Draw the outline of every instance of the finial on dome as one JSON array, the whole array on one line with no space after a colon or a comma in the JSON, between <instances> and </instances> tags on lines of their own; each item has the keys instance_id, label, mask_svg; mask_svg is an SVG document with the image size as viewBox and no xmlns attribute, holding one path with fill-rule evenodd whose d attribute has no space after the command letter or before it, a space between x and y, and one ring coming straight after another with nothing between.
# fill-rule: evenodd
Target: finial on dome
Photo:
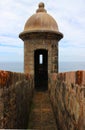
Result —
<instances>
[{"instance_id":1,"label":"finial on dome","mask_svg":"<svg viewBox=\"0 0 85 130\"><path fill-rule=\"evenodd\" d=\"M45 6L43 2L40 2L38 6L39 7L36 11L37 13L40 12L48 12L44 9L44 5Z\"/></svg>"},{"instance_id":2,"label":"finial on dome","mask_svg":"<svg viewBox=\"0 0 85 130\"><path fill-rule=\"evenodd\" d=\"M44 3L42 2L40 2L38 6L39 6L40 9L41 7L44 8Z\"/></svg>"}]
</instances>

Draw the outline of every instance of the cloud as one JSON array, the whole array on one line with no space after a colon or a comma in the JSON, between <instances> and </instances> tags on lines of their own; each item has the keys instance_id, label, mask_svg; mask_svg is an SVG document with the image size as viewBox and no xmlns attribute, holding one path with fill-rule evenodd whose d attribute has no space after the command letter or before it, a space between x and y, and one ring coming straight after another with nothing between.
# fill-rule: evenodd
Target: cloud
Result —
<instances>
[{"instance_id":1,"label":"cloud","mask_svg":"<svg viewBox=\"0 0 85 130\"><path fill-rule=\"evenodd\" d=\"M84 37L85 31L85 0L70 0L72 1L66 0L61 0L53 2L52 0L46 1L48 0L43 0L44 4L45 2L45 7L48 13L54 17L58 24L60 32L61 32L64 34L64 38L60 41L59 46L60 53L59 51L60 60L66 60L68 61L73 59L76 60L84 60L85 58L85 54L84 56L85 50L85 35ZM12 54L13 54L13 57L16 57L16 52L18 55L18 59L21 54L22 58L23 56L23 47L23 41L21 41L18 37L19 33L23 31L26 20L34 13L36 13L36 9L38 8L38 3L42 1L40 0L2 0L4 1L0 1L0 55L2 51L2 55L4 61L5 60L4 56L4 52L6 55L9 51L11 55ZM12 60L11 56L10 56L9 60ZM0 60L2 59L0 56ZM8 54L8 56L7 59L9 56ZM16 61L16 58L13 59L15 59Z\"/></svg>"},{"instance_id":2,"label":"cloud","mask_svg":"<svg viewBox=\"0 0 85 130\"><path fill-rule=\"evenodd\" d=\"M60 47L59 50L59 59L60 61L64 61L68 62L66 61L74 62L78 62L76 61L80 62L78 61L83 62L84 61L85 63L84 58L85 60L85 48L80 48L72 47L68 47L62 48L64 47Z\"/></svg>"},{"instance_id":3,"label":"cloud","mask_svg":"<svg viewBox=\"0 0 85 130\"><path fill-rule=\"evenodd\" d=\"M4 61L13 62L21 62L19 61L23 62L23 56L24 58L23 54L24 56L23 49L23 48L14 47L6 46L0 46L0 62Z\"/></svg>"}]
</instances>

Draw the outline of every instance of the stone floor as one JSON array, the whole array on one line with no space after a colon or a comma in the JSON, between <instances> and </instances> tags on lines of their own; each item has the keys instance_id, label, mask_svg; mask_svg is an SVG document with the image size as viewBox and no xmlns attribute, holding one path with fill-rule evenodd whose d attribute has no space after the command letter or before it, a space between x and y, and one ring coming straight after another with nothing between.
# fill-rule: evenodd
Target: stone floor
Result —
<instances>
[{"instance_id":1,"label":"stone floor","mask_svg":"<svg viewBox=\"0 0 85 130\"><path fill-rule=\"evenodd\" d=\"M49 97L48 92L34 92L33 100L32 102L30 116L28 126L28 130L32 130L30 129L37 130L58 130L57 127L54 116L52 108Z\"/></svg>"}]
</instances>

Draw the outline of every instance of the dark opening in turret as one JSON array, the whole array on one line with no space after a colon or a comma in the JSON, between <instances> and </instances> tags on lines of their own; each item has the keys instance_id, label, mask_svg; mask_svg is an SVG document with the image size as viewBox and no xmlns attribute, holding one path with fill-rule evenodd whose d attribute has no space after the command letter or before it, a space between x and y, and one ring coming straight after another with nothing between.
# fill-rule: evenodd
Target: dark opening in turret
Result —
<instances>
[{"instance_id":1,"label":"dark opening in turret","mask_svg":"<svg viewBox=\"0 0 85 130\"><path fill-rule=\"evenodd\" d=\"M34 69L35 83L35 89L39 91L44 91L48 89L48 51L44 49L38 49L40 50L35 50L34 55Z\"/></svg>"}]
</instances>

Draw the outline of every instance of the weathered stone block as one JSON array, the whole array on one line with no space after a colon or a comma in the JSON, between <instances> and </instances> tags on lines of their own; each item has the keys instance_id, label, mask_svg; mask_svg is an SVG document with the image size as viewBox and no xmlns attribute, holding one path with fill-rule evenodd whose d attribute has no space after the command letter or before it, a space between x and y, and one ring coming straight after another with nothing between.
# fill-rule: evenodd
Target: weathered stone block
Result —
<instances>
[{"instance_id":1,"label":"weathered stone block","mask_svg":"<svg viewBox=\"0 0 85 130\"><path fill-rule=\"evenodd\" d=\"M76 77L75 72L66 72L66 77L65 81L68 83L72 83L75 84Z\"/></svg>"},{"instance_id":2,"label":"weathered stone block","mask_svg":"<svg viewBox=\"0 0 85 130\"><path fill-rule=\"evenodd\" d=\"M77 71L76 74L76 84L81 85L83 80L83 71Z\"/></svg>"}]
</instances>

